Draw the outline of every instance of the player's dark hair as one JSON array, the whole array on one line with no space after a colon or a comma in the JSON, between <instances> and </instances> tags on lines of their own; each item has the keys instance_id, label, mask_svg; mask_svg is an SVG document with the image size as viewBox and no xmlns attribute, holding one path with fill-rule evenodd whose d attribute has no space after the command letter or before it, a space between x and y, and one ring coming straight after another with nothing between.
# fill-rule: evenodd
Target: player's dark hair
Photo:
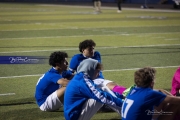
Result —
<instances>
[{"instance_id":1,"label":"player's dark hair","mask_svg":"<svg viewBox=\"0 0 180 120\"><path fill-rule=\"evenodd\" d=\"M86 40L85 40L79 43L79 50L82 54L83 50L84 49L85 49L89 47L93 47L94 46L95 48L96 44L93 40L89 39L88 39Z\"/></svg>"},{"instance_id":2,"label":"player's dark hair","mask_svg":"<svg viewBox=\"0 0 180 120\"><path fill-rule=\"evenodd\" d=\"M149 87L154 79L155 79L155 75L156 71L154 68L149 67L145 67L145 68L140 69L135 72L134 75L134 81L138 88L139 87Z\"/></svg>"},{"instance_id":3,"label":"player's dark hair","mask_svg":"<svg viewBox=\"0 0 180 120\"><path fill-rule=\"evenodd\" d=\"M54 68L56 65L56 63L60 63L66 59L64 58L68 58L68 54L66 52L56 51L52 53L51 54L49 58L49 65L53 66Z\"/></svg>"},{"instance_id":4,"label":"player's dark hair","mask_svg":"<svg viewBox=\"0 0 180 120\"><path fill-rule=\"evenodd\" d=\"M96 71L98 69L99 70L103 70L103 65L100 63L98 63L96 67Z\"/></svg>"}]
</instances>

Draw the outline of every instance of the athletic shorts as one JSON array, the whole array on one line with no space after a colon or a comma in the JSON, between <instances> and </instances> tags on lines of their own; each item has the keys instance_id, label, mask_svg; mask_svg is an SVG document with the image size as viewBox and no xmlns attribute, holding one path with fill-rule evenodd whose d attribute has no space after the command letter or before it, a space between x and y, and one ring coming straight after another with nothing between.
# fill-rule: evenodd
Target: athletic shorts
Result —
<instances>
[{"instance_id":1,"label":"athletic shorts","mask_svg":"<svg viewBox=\"0 0 180 120\"><path fill-rule=\"evenodd\" d=\"M48 96L46 100L40 107L41 110L44 111L53 111L57 110L61 107L63 106L63 105L57 96L57 91L54 92Z\"/></svg>"}]
</instances>

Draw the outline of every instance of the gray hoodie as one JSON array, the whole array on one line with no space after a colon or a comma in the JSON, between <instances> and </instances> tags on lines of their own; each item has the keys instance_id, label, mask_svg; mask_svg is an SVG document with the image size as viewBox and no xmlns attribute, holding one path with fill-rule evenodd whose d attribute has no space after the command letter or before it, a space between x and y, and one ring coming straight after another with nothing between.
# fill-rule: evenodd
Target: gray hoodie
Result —
<instances>
[{"instance_id":1,"label":"gray hoodie","mask_svg":"<svg viewBox=\"0 0 180 120\"><path fill-rule=\"evenodd\" d=\"M80 64L77 69L77 73L83 72L83 73L87 75L88 75L92 80L94 75L98 62L98 61L91 58L90 58L83 60Z\"/></svg>"}]
</instances>

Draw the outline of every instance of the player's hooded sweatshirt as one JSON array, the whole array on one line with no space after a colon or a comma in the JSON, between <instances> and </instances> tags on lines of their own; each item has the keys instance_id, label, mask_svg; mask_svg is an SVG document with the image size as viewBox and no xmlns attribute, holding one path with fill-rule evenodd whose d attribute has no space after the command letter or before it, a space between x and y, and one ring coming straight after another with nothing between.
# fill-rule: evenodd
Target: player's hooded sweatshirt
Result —
<instances>
[{"instance_id":1,"label":"player's hooded sweatshirt","mask_svg":"<svg viewBox=\"0 0 180 120\"><path fill-rule=\"evenodd\" d=\"M114 97L110 94L101 90L96 87L92 80L98 61L93 59L87 59L83 61L82 61L78 67L77 69L77 73L71 81L69 82L65 92L64 101L64 115L66 120L78 120L80 113L81 113L83 104L89 99L94 99L102 103L108 104L112 106L117 106L121 107L122 106L122 102L121 98L116 98ZM119 97L123 97L121 96L119 95Z\"/></svg>"}]
</instances>

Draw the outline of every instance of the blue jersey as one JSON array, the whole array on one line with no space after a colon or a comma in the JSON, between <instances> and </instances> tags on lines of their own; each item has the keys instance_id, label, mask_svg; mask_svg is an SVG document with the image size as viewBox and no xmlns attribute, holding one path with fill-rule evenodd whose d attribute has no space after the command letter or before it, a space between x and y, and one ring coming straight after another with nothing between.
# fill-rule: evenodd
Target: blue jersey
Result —
<instances>
[{"instance_id":1,"label":"blue jersey","mask_svg":"<svg viewBox=\"0 0 180 120\"><path fill-rule=\"evenodd\" d=\"M72 72L78 71L77 70L77 68L82 61L89 58L86 57L82 54L77 54L73 56L70 62L69 70ZM98 60L99 63L101 63L101 56L99 52L97 51L95 51L94 54L94 56L90 58L97 60ZM102 76L102 72L100 72L100 74L99 78L103 78L104 80L103 74Z\"/></svg>"},{"instance_id":2,"label":"blue jersey","mask_svg":"<svg viewBox=\"0 0 180 120\"><path fill-rule=\"evenodd\" d=\"M83 104L89 99L94 99L102 103L105 103L113 106L117 106L121 107L122 105L122 99L121 101L122 96L122 95L117 96L121 98L116 98L112 96L112 95L97 88L96 87L92 80L91 80L85 75L81 72L82 73L77 73L70 82L69 82L65 92L64 101L64 115L66 120L76 120L79 118L80 112L81 114Z\"/></svg>"},{"instance_id":3,"label":"blue jersey","mask_svg":"<svg viewBox=\"0 0 180 120\"><path fill-rule=\"evenodd\" d=\"M39 107L40 106L45 102L45 101L48 96L61 87L57 82L58 80L62 78L62 76L58 71L53 68L50 69L50 70L40 77L38 82L37 82L35 94L36 101Z\"/></svg>"},{"instance_id":4,"label":"blue jersey","mask_svg":"<svg viewBox=\"0 0 180 120\"><path fill-rule=\"evenodd\" d=\"M150 120L152 119L153 107L154 106L159 106L160 103L165 99L166 95L158 91L156 91L150 88L139 88L135 87L135 88L131 90L131 91L128 95L123 104L121 113L122 117L122 120Z\"/></svg>"}]
</instances>

